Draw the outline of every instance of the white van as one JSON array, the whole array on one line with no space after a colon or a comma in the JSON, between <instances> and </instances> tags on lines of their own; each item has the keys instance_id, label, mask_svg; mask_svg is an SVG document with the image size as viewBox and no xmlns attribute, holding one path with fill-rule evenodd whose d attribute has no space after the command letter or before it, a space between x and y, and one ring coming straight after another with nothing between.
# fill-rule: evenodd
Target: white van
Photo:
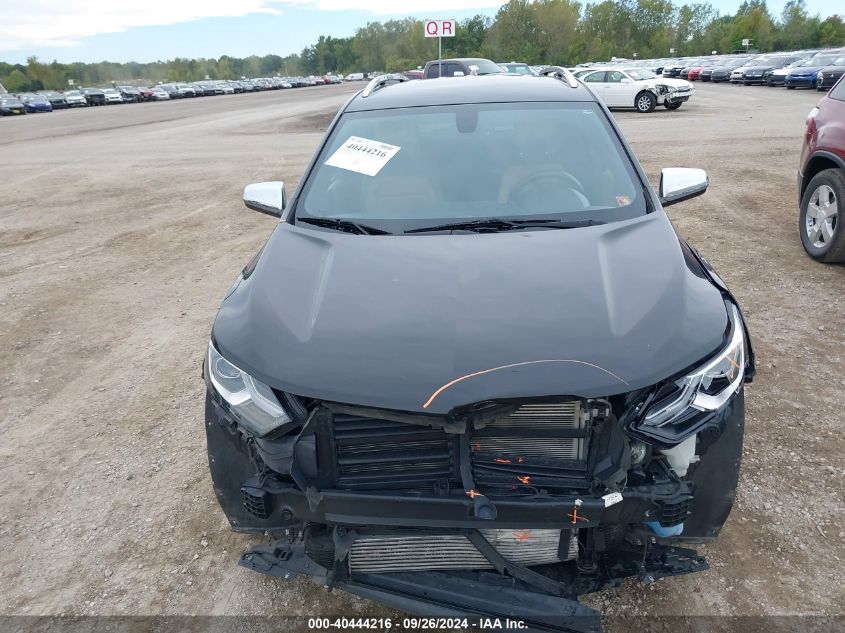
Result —
<instances>
[{"instance_id":1,"label":"white van","mask_svg":"<svg viewBox=\"0 0 845 633\"><path fill-rule=\"evenodd\" d=\"M361 81L365 78L363 73L352 73L348 75L347 75L345 79L345 81Z\"/></svg>"}]
</instances>

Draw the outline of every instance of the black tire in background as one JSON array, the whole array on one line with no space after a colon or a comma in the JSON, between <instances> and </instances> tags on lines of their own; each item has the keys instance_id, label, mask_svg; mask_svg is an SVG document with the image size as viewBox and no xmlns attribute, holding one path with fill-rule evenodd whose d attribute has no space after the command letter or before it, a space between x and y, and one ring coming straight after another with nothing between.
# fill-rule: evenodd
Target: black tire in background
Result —
<instances>
[{"instance_id":1,"label":"black tire in background","mask_svg":"<svg viewBox=\"0 0 845 633\"><path fill-rule=\"evenodd\" d=\"M635 107L638 112L645 113L649 113L655 110L657 103L656 97L651 92L643 91L638 93L635 99Z\"/></svg>"},{"instance_id":2,"label":"black tire in background","mask_svg":"<svg viewBox=\"0 0 845 633\"><path fill-rule=\"evenodd\" d=\"M813 177L806 188L800 204L799 223L799 234L805 250L813 259L826 263L845 262L845 229L842 224L843 215L845 215L845 171L833 168L822 171ZM821 223L827 223L827 237ZM823 215L813 209L811 205L816 209L822 208Z\"/></svg>"}]
</instances>

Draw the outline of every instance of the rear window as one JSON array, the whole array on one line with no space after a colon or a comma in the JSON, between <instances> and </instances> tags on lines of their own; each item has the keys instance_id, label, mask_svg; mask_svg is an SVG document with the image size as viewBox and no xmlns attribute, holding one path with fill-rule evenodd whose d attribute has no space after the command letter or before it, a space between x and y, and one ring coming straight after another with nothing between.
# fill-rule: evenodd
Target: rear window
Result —
<instances>
[{"instance_id":1,"label":"rear window","mask_svg":"<svg viewBox=\"0 0 845 633\"><path fill-rule=\"evenodd\" d=\"M642 185L618 138L600 107L594 103L506 103L435 106L348 113L343 116L318 158L297 205L296 216L348 219L395 232L445 221L487 218L548 217L556 219L612 221L631 218L647 212Z\"/></svg>"}]
</instances>

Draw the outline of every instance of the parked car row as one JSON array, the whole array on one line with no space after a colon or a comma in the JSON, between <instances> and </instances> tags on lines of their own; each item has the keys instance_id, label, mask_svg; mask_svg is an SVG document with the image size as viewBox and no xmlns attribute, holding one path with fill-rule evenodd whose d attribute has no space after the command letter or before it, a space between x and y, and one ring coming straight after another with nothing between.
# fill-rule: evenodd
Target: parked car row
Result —
<instances>
[{"instance_id":1,"label":"parked car row","mask_svg":"<svg viewBox=\"0 0 845 633\"><path fill-rule=\"evenodd\" d=\"M593 65L586 67L574 68L569 71L589 87L596 96L609 108L633 108L644 113L653 112L659 104L669 110L676 110L693 96L695 91L691 83L680 79L665 78L646 68L634 65ZM567 73L566 69L556 66L533 66L517 61L495 63L490 60L481 58L456 58L428 61L423 70L402 72L408 79L432 79L442 77L480 76L489 75L534 76L546 73ZM420 73L418 78L410 73Z\"/></svg>"},{"instance_id":2,"label":"parked car row","mask_svg":"<svg viewBox=\"0 0 845 633\"><path fill-rule=\"evenodd\" d=\"M0 115L8 115L47 112L59 109L152 101L162 101L185 98L242 93L342 83L343 78L337 75L326 75L318 77L272 77L237 80L207 80L188 83L173 82L147 87L139 87L128 85L118 85L108 88L89 87L65 91L46 91L0 95Z\"/></svg>"},{"instance_id":3,"label":"parked car row","mask_svg":"<svg viewBox=\"0 0 845 633\"><path fill-rule=\"evenodd\" d=\"M744 85L784 86L789 89L802 88L815 88L821 91L829 90L845 71L845 48L820 50L816 49L764 54L741 54L710 56L695 58L679 58L644 60L628 60L615 62L647 69L666 78L677 78L693 82L698 81L717 83L725 82Z\"/></svg>"}]
</instances>

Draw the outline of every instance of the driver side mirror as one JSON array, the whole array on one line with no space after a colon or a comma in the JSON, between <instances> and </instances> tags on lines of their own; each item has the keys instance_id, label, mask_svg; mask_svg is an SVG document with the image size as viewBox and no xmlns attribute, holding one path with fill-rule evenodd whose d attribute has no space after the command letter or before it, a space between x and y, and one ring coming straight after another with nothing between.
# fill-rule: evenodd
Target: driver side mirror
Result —
<instances>
[{"instance_id":1,"label":"driver side mirror","mask_svg":"<svg viewBox=\"0 0 845 633\"><path fill-rule=\"evenodd\" d=\"M281 181L272 181L249 184L244 188L243 201L246 207L276 217L280 217L286 205L286 201L284 185Z\"/></svg>"},{"instance_id":2,"label":"driver side mirror","mask_svg":"<svg viewBox=\"0 0 845 633\"><path fill-rule=\"evenodd\" d=\"M661 172L659 191L660 202L664 207L702 195L708 189L709 181L706 170L694 168L664 168Z\"/></svg>"}]
</instances>

